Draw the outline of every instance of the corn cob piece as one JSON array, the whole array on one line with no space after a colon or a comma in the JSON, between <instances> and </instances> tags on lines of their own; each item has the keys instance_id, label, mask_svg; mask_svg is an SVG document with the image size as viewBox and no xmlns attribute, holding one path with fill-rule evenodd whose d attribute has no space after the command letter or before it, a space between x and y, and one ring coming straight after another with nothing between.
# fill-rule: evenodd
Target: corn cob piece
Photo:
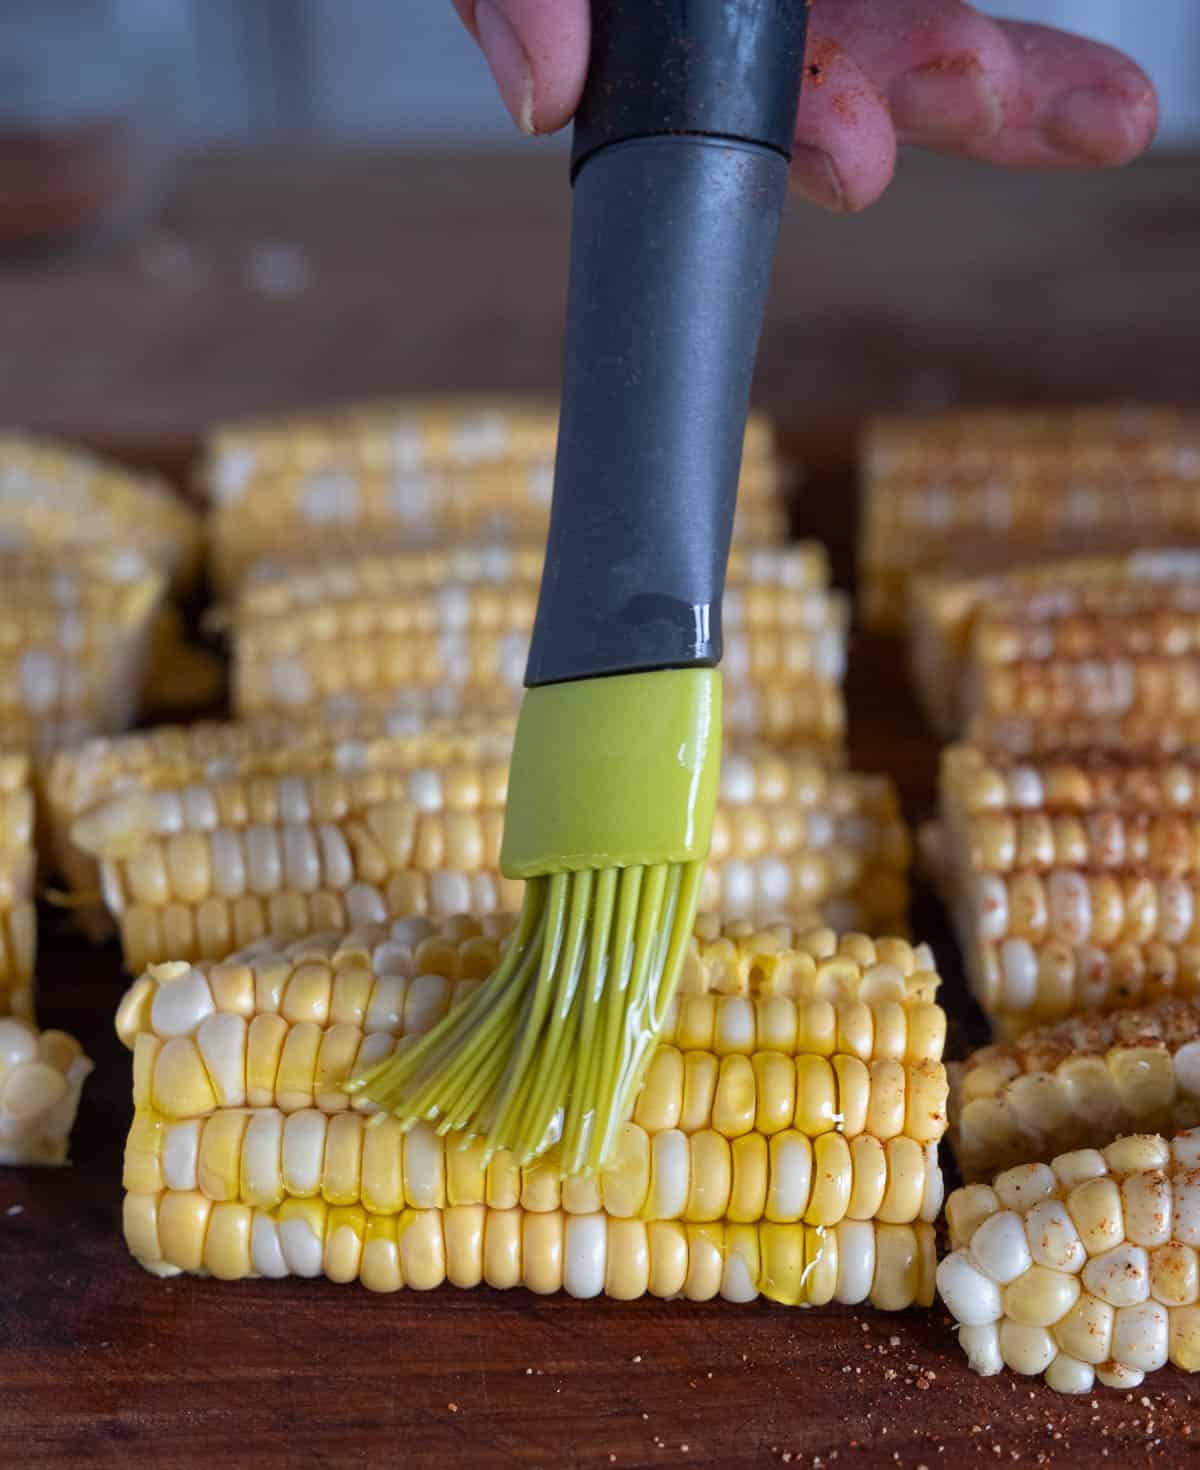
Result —
<instances>
[{"instance_id":1,"label":"corn cob piece","mask_svg":"<svg viewBox=\"0 0 1200 1470\"><path fill-rule=\"evenodd\" d=\"M1102 1153L1090 1148L1058 1156L1050 1165L1034 1163L1000 1173L991 1186L975 1184L953 1192L946 1205L952 1251L938 1266L937 1283L943 1301L960 1324L959 1337L973 1369L986 1375L1008 1368L1022 1374L1043 1374L1048 1385L1064 1393L1089 1393L1096 1379L1108 1386L1131 1390L1168 1361L1189 1373L1200 1368L1200 1276L1196 1247L1200 1240L1200 1130L1174 1136L1132 1135L1110 1144Z\"/></svg>"},{"instance_id":2,"label":"corn cob piece","mask_svg":"<svg viewBox=\"0 0 1200 1470\"><path fill-rule=\"evenodd\" d=\"M0 1165L61 1165L67 1162L68 1145L84 1081L93 1067L74 1038L61 1031L38 1032L32 1023L10 1017L0 1019Z\"/></svg>"},{"instance_id":3,"label":"corn cob piece","mask_svg":"<svg viewBox=\"0 0 1200 1470\"><path fill-rule=\"evenodd\" d=\"M294 566L313 560L341 559L383 547L463 541L543 542L547 528L557 421L549 406L498 400L369 405L312 420L222 429L211 439L201 484L214 507L211 530L216 581L225 592L233 589L260 560ZM768 423L753 417L748 427L735 535L747 543L782 540L788 526Z\"/></svg>"},{"instance_id":4,"label":"corn cob piece","mask_svg":"<svg viewBox=\"0 0 1200 1470\"><path fill-rule=\"evenodd\" d=\"M267 580L249 590L235 611L234 707L242 718L290 714L301 718L346 717L391 696L450 714L488 698L499 708L515 708L520 697L539 585L524 557L432 556L406 551ZM734 559L725 603L725 719L729 732L837 749L845 726L840 683L844 675L847 610L844 598L812 582L815 557L810 549L759 551ZM458 581L430 583L444 566L460 574Z\"/></svg>"},{"instance_id":5,"label":"corn cob piece","mask_svg":"<svg viewBox=\"0 0 1200 1470\"><path fill-rule=\"evenodd\" d=\"M1200 643L1200 576L1189 580L1093 584L991 603L977 616L964 694L972 740L1022 753L1085 746L1133 750L1144 744L1158 750L1173 743L1172 728L1182 721L1194 726L1200 714L1200 674L1195 652Z\"/></svg>"},{"instance_id":6,"label":"corn cob piece","mask_svg":"<svg viewBox=\"0 0 1200 1470\"><path fill-rule=\"evenodd\" d=\"M1050 558L1194 543L1200 538L1200 502L1195 493L1200 474L1200 417L1171 409L1111 407L1041 412L950 413L924 418L879 420L868 428L861 450L862 536L860 557L866 625L878 631L899 632L905 625L910 580L916 572L1000 570Z\"/></svg>"},{"instance_id":7,"label":"corn cob piece","mask_svg":"<svg viewBox=\"0 0 1200 1470\"><path fill-rule=\"evenodd\" d=\"M1146 1007L1100 1015L1086 1015L1028 1032L1011 1044L992 1045L973 1052L964 1063L950 1064L950 1140L963 1177L972 1181L1027 1161L1049 1162L1055 1155L1088 1145L1100 1146L1123 1134L1137 1132L1171 1133L1200 1124L1200 1000L1175 996Z\"/></svg>"},{"instance_id":8,"label":"corn cob piece","mask_svg":"<svg viewBox=\"0 0 1200 1470\"><path fill-rule=\"evenodd\" d=\"M36 859L34 844L34 801L30 781L30 762L24 754L0 755L0 1016L9 1013L31 1020L33 1016L33 981L36 951L36 916L34 902Z\"/></svg>"},{"instance_id":9,"label":"corn cob piece","mask_svg":"<svg viewBox=\"0 0 1200 1470\"><path fill-rule=\"evenodd\" d=\"M509 754L503 745L483 760L438 760L432 742L412 758L413 741L398 740L395 760L385 765L379 741L371 765L341 758L341 747L244 758L220 780L179 781L171 771L114 793L75 821L70 834L74 849L98 861L106 906L120 927L127 965L134 971L165 958L216 958L269 932L294 936L407 914L449 915L465 911L489 912L519 906L522 883L502 877L499 862ZM821 913L841 927L900 925L906 908L909 838L889 779L830 771L810 759L753 750L726 756L711 854L700 897L701 911L762 920Z\"/></svg>"},{"instance_id":10,"label":"corn cob piece","mask_svg":"<svg viewBox=\"0 0 1200 1470\"><path fill-rule=\"evenodd\" d=\"M99 732L124 728L135 718L151 628L163 591L163 577L134 552L76 552L67 567L42 553L0 556L0 610L6 633L0 648L0 737L9 748L55 749Z\"/></svg>"},{"instance_id":11,"label":"corn cob piece","mask_svg":"<svg viewBox=\"0 0 1200 1470\"><path fill-rule=\"evenodd\" d=\"M762 1049L794 1054L797 1048L826 1056L842 1051L866 1059L878 1053L915 1062L941 1060L946 1018L935 1002L940 983L929 948L900 939L836 933L826 926L803 928L783 923L764 928L704 914L699 917L682 969L671 1024L681 1049L731 1053ZM315 934L287 943L268 936L227 960L193 966L174 961L139 978L127 991L115 1019L118 1036L131 1049L141 1034L191 1034L211 1014L233 1013L249 1020L260 1010L278 1011L289 1020L306 1020L398 1036L423 1033L475 984L490 973L514 921L512 914L457 916L438 922L414 915L387 925L366 925L348 934ZM732 1001L790 1002L773 1017L763 1008L765 1030L758 1031L759 1012ZM177 1017L160 1027L154 1012L161 987L179 980L160 1015ZM811 1032L794 1033L785 1029L803 1012L811 1005ZM273 1092L251 1105L276 1105ZM432 977L410 995L411 981Z\"/></svg>"},{"instance_id":12,"label":"corn cob piece","mask_svg":"<svg viewBox=\"0 0 1200 1470\"><path fill-rule=\"evenodd\" d=\"M361 1207L330 1207L322 1199L288 1200L272 1211L233 1202L213 1203L192 1192L126 1195L124 1221L129 1250L144 1268L163 1277L187 1271L229 1281L249 1277L323 1276L341 1283L360 1281L369 1291L429 1290L439 1286L510 1288L522 1286L536 1293L632 1300L642 1296L747 1302L762 1296L790 1306L865 1303L887 1311L932 1305L936 1248L933 1227L922 1221L908 1226L846 1220L829 1231L793 1224L715 1222L704 1224L614 1218L600 1213L571 1215L459 1206L389 1215L370 1214Z\"/></svg>"},{"instance_id":13,"label":"corn cob piece","mask_svg":"<svg viewBox=\"0 0 1200 1470\"><path fill-rule=\"evenodd\" d=\"M955 746L943 752L940 783L942 861L940 878L956 924L973 989L1000 1040L1080 1011L1112 1010L1145 1004L1173 993L1189 996L1200 992L1200 784L1194 762L1128 759L1110 755L1043 757L1027 763L973 746Z\"/></svg>"},{"instance_id":14,"label":"corn cob piece","mask_svg":"<svg viewBox=\"0 0 1200 1470\"><path fill-rule=\"evenodd\" d=\"M557 407L552 401L496 395L466 395L458 397L422 397L351 404L319 413L224 425L214 430L208 441L200 485L216 504L244 496L255 475L342 465L393 470L419 470L441 465L472 468L485 463L527 463L554 458L558 428ZM774 438L770 421L753 412L747 422L743 457L754 462L774 457Z\"/></svg>"},{"instance_id":15,"label":"corn cob piece","mask_svg":"<svg viewBox=\"0 0 1200 1470\"><path fill-rule=\"evenodd\" d=\"M200 969L180 963L154 967L129 990L118 1012L117 1033L134 1051L135 1120L125 1162L129 1190L199 1189L210 1197L276 1205L324 1162L326 1188L341 1179L339 1201L378 1209L470 1203L686 1219L767 1218L827 1227L846 1217L901 1223L937 1218L943 1194L936 1147L945 1128L944 1015L934 1002L936 976L918 967L925 958L901 942L844 940L842 953L816 959L834 946L827 930L797 937L786 931L695 938L684 993L677 997L620 1145L618 1165L598 1183L581 1178L563 1182L540 1164L518 1171L504 1154L484 1169L479 1144L464 1152L423 1124L405 1136L393 1119L363 1131L373 1105L342 1090L348 1077L425 1031L470 994L496 960L502 924L461 921L437 929L425 920L402 920L372 946L364 935L313 940ZM718 994L705 987L746 967L747 994Z\"/></svg>"},{"instance_id":16,"label":"corn cob piece","mask_svg":"<svg viewBox=\"0 0 1200 1470\"><path fill-rule=\"evenodd\" d=\"M1072 594L1077 588L1105 598L1107 590L1200 579L1200 554L1185 550L1136 552L1126 556L1076 557L974 576L947 571L913 579L908 612L909 652L914 682L930 721L943 738L960 736L967 719L967 686L974 630L990 605L1045 607L1048 595Z\"/></svg>"},{"instance_id":17,"label":"corn cob piece","mask_svg":"<svg viewBox=\"0 0 1200 1470\"><path fill-rule=\"evenodd\" d=\"M503 1154L481 1170L477 1145L463 1151L422 1124L405 1138L393 1119L371 1126L339 1085L353 1065L428 1027L491 967L509 920L458 920L438 928L418 918L358 936L315 938L278 950L267 944L214 967L162 966L132 986L118 1013L118 1033L134 1050L135 1118L126 1153L126 1230L132 1252L152 1271L205 1270L221 1277L260 1273L272 1240L292 1236L289 1274L326 1274L381 1290L451 1281L612 1295L767 1296L793 1304L869 1300L886 1310L929 1301L934 1262L931 1220L941 1207L936 1144L944 1125L943 1018L928 952L899 941L702 922L689 952L681 994L625 1133L619 1166L599 1178L559 1179L542 1165L519 1172ZM474 1228L499 1233L479 1272L459 1250ZM444 1256L442 1274L416 1272L414 1227ZM388 1269L368 1268L367 1240L389 1241ZM259 1256L228 1253L229 1228L260 1246ZM589 1277L579 1275L579 1249L602 1252ZM334 1233L347 1223L357 1232L357 1251ZM201 1074L216 1082L221 1094L196 1089ZM277 1033L270 1062L262 1043L268 1028ZM305 1105L290 1090L305 1075ZM313 1064L295 1062L317 1042ZM510 1275L500 1274L502 1238ZM562 1271L574 1253L577 1275Z\"/></svg>"},{"instance_id":18,"label":"corn cob piece","mask_svg":"<svg viewBox=\"0 0 1200 1470\"><path fill-rule=\"evenodd\" d=\"M100 873L97 859L76 846L69 835L75 821L120 793L144 784L150 790L171 787L181 790L242 774L259 776L295 774L305 770L364 771L508 759L516 723L512 716L487 717L471 712L457 721L428 720L400 715L343 725L302 725L289 720L262 720L250 725L204 721L185 726L165 726L111 738L96 738L75 748L54 753L43 773L41 796L48 814L48 838L55 868L64 878L78 906L73 909L86 931L98 941L112 931L100 898Z\"/></svg>"},{"instance_id":19,"label":"corn cob piece","mask_svg":"<svg viewBox=\"0 0 1200 1470\"><path fill-rule=\"evenodd\" d=\"M201 520L159 479L50 440L5 433L0 435L0 525L6 550L48 553L65 566L71 559L65 554L103 547L138 552L148 564L164 571L175 587L187 587L199 571L203 551Z\"/></svg>"}]
</instances>

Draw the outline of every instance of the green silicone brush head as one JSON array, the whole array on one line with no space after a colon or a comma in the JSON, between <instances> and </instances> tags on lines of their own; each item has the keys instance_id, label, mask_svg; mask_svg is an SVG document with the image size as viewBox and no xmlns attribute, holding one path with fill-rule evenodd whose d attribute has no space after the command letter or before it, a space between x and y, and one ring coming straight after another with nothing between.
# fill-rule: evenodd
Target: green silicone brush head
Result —
<instances>
[{"instance_id":1,"label":"green silicone brush head","mask_svg":"<svg viewBox=\"0 0 1200 1470\"><path fill-rule=\"evenodd\" d=\"M522 1164L553 1150L562 1175L595 1171L605 1164L662 1027L693 928L715 805L720 753L720 677L714 669L689 669L595 679L531 690L526 696L514 749L503 857L505 873L528 879L521 915L494 974L463 1004L418 1042L348 1084L406 1123L433 1120L439 1131L486 1137L489 1154L505 1148Z\"/></svg>"}]
</instances>

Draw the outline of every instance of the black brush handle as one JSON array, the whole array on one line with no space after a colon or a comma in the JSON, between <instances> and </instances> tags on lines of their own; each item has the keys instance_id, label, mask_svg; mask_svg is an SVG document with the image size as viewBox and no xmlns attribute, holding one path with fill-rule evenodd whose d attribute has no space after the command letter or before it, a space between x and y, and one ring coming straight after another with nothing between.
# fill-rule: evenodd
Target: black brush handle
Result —
<instances>
[{"instance_id":1,"label":"black brush handle","mask_svg":"<svg viewBox=\"0 0 1200 1470\"><path fill-rule=\"evenodd\" d=\"M575 123L573 220L562 409L547 554L526 679L530 686L608 674L716 664L721 656L720 612L752 374L786 189L807 14L806 0L593 0L593 47L588 81Z\"/></svg>"}]
</instances>

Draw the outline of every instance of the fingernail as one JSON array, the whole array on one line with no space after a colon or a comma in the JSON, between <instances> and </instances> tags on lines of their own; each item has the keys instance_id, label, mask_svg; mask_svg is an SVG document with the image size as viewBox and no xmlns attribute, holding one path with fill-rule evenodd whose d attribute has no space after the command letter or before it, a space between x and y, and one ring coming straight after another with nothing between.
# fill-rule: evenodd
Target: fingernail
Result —
<instances>
[{"instance_id":1,"label":"fingernail","mask_svg":"<svg viewBox=\"0 0 1200 1470\"><path fill-rule=\"evenodd\" d=\"M831 210L841 211L845 209L845 198L841 183L831 157L824 151L816 147L800 145L794 148L790 173L792 187L809 201Z\"/></svg>"},{"instance_id":2,"label":"fingernail","mask_svg":"<svg viewBox=\"0 0 1200 1470\"><path fill-rule=\"evenodd\" d=\"M477 0L475 12L475 27L479 42L505 104L521 132L529 136L534 133L533 110L533 76L529 59L516 32L503 12L490 0Z\"/></svg>"},{"instance_id":3,"label":"fingernail","mask_svg":"<svg viewBox=\"0 0 1200 1470\"><path fill-rule=\"evenodd\" d=\"M1041 130L1044 141L1057 151L1087 161L1101 163L1123 163L1136 154L1139 146L1129 115L1128 100L1122 95L1098 89L1077 89L1058 96L1044 117Z\"/></svg>"},{"instance_id":4,"label":"fingernail","mask_svg":"<svg viewBox=\"0 0 1200 1470\"><path fill-rule=\"evenodd\" d=\"M935 144L990 137L999 131L1003 121L1003 108L987 77L974 57L963 57L915 69L895 80L890 88L889 101L894 125L903 142Z\"/></svg>"}]
</instances>

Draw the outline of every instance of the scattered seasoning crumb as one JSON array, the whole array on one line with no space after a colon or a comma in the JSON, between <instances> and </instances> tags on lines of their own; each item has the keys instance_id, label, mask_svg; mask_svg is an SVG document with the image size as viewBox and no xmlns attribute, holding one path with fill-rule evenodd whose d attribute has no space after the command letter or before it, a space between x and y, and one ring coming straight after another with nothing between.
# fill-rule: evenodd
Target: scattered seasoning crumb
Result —
<instances>
[{"instance_id":1,"label":"scattered seasoning crumb","mask_svg":"<svg viewBox=\"0 0 1200 1470\"><path fill-rule=\"evenodd\" d=\"M902 1340L899 1335L893 1335L889 1337L889 1346L894 1348L900 1346Z\"/></svg>"},{"instance_id":2,"label":"scattered seasoning crumb","mask_svg":"<svg viewBox=\"0 0 1200 1470\"><path fill-rule=\"evenodd\" d=\"M642 1355L639 1354L634 1356L631 1360L633 1363L638 1364L642 1362Z\"/></svg>"},{"instance_id":3,"label":"scattered seasoning crumb","mask_svg":"<svg viewBox=\"0 0 1200 1470\"><path fill-rule=\"evenodd\" d=\"M18 1204L8 1207L6 1214L10 1217L20 1216L24 1211L24 1207Z\"/></svg>"},{"instance_id":4,"label":"scattered seasoning crumb","mask_svg":"<svg viewBox=\"0 0 1200 1470\"><path fill-rule=\"evenodd\" d=\"M459 1410L459 1405L452 1401L447 1404L448 1410L452 1413L457 1413Z\"/></svg>"},{"instance_id":5,"label":"scattered seasoning crumb","mask_svg":"<svg viewBox=\"0 0 1200 1470\"><path fill-rule=\"evenodd\" d=\"M685 1453L689 1452L690 1447L688 1443L681 1443L680 1448L681 1452Z\"/></svg>"}]
</instances>

